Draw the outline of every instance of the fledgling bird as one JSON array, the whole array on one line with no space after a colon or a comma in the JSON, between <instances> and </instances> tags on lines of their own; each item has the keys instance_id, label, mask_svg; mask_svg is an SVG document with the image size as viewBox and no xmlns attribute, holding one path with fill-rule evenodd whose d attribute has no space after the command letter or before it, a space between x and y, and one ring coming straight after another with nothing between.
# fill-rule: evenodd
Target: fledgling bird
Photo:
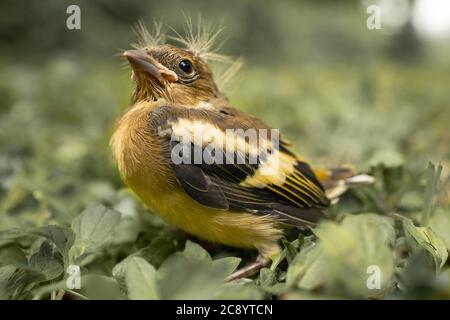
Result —
<instances>
[{"instance_id":1,"label":"fledgling bird","mask_svg":"<svg viewBox=\"0 0 450 320\"><path fill-rule=\"evenodd\" d=\"M264 148L258 149L251 145L249 139L238 135L227 135L227 129L258 130L271 128L262 121L231 106L224 94L218 88L206 60L207 52L183 38L186 49L166 44L147 44L133 50L125 51L124 55L133 69L132 76L135 86L130 106L117 122L110 144L122 179L143 201L146 205L170 224L202 239L235 247L258 249L260 257L257 262L233 274L229 280L247 275L264 265L280 251L279 241L285 226L310 226L316 224L323 216L322 211L330 205L330 199L326 193L326 187L334 190L358 179L351 168L342 168L331 170L313 170L303 158L291 150L289 145L281 136L276 147L271 135L258 141L264 141ZM199 149L202 153L212 146L221 151L228 142L233 148L231 154L221 155L223 161L210 162L200 161L175 162L173 156L177 146L182 145L181 154L192 160L192 154ZM180 137L191 137L187 142ZM268 174L264 169L273 169Z\"/></svg>"}]
</instances>

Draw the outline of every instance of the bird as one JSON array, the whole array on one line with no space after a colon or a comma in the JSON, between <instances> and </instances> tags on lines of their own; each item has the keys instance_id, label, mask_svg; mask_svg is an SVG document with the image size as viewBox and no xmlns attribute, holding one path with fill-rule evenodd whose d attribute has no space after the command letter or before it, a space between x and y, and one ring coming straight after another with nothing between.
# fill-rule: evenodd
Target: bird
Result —
<instances>
[{"instance_id":1,"label":"bird","mask_svg":"<svg viewBox=\"0 0 450 320\"><path fill-rule=\"evenodd\" d=\"M239 248L256 249L259 255L255 262L234 272L227 280L231 281L254 274L280 253L281 247L279 243L287 227L307 228L315 226L324 216L323 212L337 196L333 192L341 194L349 184L356 182L367 182L371 176L357 175L352 167L344 166L333 169L315 168L294 150L290 143L277 131L258 118L234 107L216 83L207 59L221 57L210 51L212 41L217 34L208 35L204 32L194 36L177 38L182 45L156 43L162 39L142 31L147 37L146 41L122 53L131 67L134 89L129 106L117 121L110 142L112 153L123 181L148 207L168 224L204 240ZM200 155L200 159L195 159L195 155Z\"/></svg>"}]
</instances>

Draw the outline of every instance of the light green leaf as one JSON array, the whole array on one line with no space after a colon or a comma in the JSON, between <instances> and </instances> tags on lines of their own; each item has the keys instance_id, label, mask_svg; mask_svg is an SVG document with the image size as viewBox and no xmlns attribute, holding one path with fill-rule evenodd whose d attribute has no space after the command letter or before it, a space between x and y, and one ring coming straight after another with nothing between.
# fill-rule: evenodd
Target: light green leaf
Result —
<instances>
[{"instance_id":1,"label":"light green leaf","mask_svg":"<svg viewBox=\"0 0 450 320\"><path fill-rule=\"evenodd\" d=\"M213 262L212 261L211 257L207 251L202 248L199 244L192 242L188 240L185 245L185 250L184 248L183 254L186 258L195 263L196 262L202 262L207 264L211 264Z\"/></svg>"},{"instance_id":2,"label":"light green leaf","mask_svg":"<svg viewBox=\"0 0 450 320\"><path fill-rule=\"evenodd\" d=\"M268 268L263 268L260 270L259 277L259 282L261 287L268 287L274 285L277 281L275 272L271 270Z\"/></svg>"},{"instance_id":3,"label":"light green leaf","mask_svg":"<svg viewBox=\"0 0 450 320\"><path fill-rule=\"evenodd\" d=\"M401 166L404 162L404 159L401 153L394 149L380 149L372 156L368 162L369 166L373 167L381 164L388 168Z\"/></svg>"},{"instance_id":4,"label":"light green leaf","mask_svg":"<svg viewBox=\"0 0 450 320\"><path fill-rule=\"evenodd\" d=\"M448 251L450 251L450 209L445 210L440 208L435 211L431 217L429 224L429 227L443 240L446 245Z\"/></svg>"},{"instance_id":5,"label":"light green leaf","mask_svg":"<svg viewBox=\"0 0 450 320\"><path fill-rule=\"evenodd\" d=\"M290 263L291 263L293 259L294 259L298 252L295 246L290 242L285 239L282 239L283 244L286 251L286 258L289 264ZM297 238L296 241L298 241Z\"/></svg>"},{"instance_id":6,"label":"light green leaf","mask_svg":"<svg viewBox=\"0 0 450 320\"><path fill-rule=\"evenodd\" d=\"M90 206L74 219L71 227L75 234L76 235L74 244L71 250L71 255L72 259L85 254L92 252L106 244L110 238L114 229L120 220L120 213L114 210L105 207L99 204L94 204Z\"/></svg>"},{"instance_id":7,"label":"light green leaf","mask_svg":"<svg viewBox=\"0 0 450 320\"><path fill-rule=\"evenodd\" d=\"M214 295L213 299L224 300L260 300L265 298L265 295L261 288L255 285L254 282L250 282L246 283L227 283L222 286Z\"/></svg>"},{"instance_id":8,"label":"light green leaf","mask_svg":"<svg viewBox=\"0 0 450 320\"><path fill-rule=\"evenodd\" d=\"M211 299L220 289L224 282L224 279L234 271L240 263L240 259L235 257L227 257L219 259L213 261L207 252L197 244L187 241L184 252L177 252L166 259L155 274L154 267L142 258L133 254L115 266L113 270L113 275L124 290L128 292L128 296L133 299ZM151 278L143 278L142 272ZM135 266L131 265L133 262Z\"/></svg>"},{"instance_id":9,"label":"light green leaf","mask_svg":"<svg viewBox=\"0 0 450 320\"><path fill-rule=\"evenodd\" d=\"M395 236L392 219L373 214L363 214L355 216L349 214L340 225L332 222L323 222L315 232L320 240L320 246L323 256L320 265L325 267L322 273L331 292L348 295L354 297L362 297L375 296L392 286L392 278L394 270L394 261L392 252L388 245L394 241ZM379 271L380 288L368 288L367 283L369 270L374 267Z\"/></svg>"},{"instance_id":10,"label":"light green leaf","mask_svg":"<svg viewBox=\"0 0 450 320\"><path fill-rule=\"evenodd\" d=\"M223 284L225 279L229 275L230 269L229 264L221 262L217 264L209 263L203 259L190 259L184 253L177 252L163 262L157 273L159 282L159 287L161 291L161 297L164 299L191 299L195 300L200 299L212 299L219 290Z\"/></svg>"},{"instance_id":11,"label":"light green leaf","mask_svg":"<svg viewBox=\"0 0 450 320\"><path fill-rule=\"evenodd\" d=\"M213 261L212 265L213 269L215 269L223 271L225 276L231 275L236 269L240 263L241 259L237 257L224 257L226 258L217 259Z\"/></svg>"},{"instance_id":12,"label":"light green leaf","mask_svg":"<svg viewBox=\"0 0 450 320\"><path fill-rule=\"evenodd\" d=\"M270 268L273 272L278 266L286 257L288 253L288 248L286 247L286 243L290 244L291 258L293 259L297 253L297 248L298 248L303 245L305 240L303 236L299 235L300 238L295 240L291 242L286 242L285 244L285 248L280 252L272 258L272 263L270 267ZM294 251L295 249L295 253L294 255Z\"/></svg>"},{"instance_id":13,"label":"light green leaf","mask_svg":"<svg viewBox=\"0 0 450 320\"><path fill-rule=\"evenodd\" d=\"M295 285L302 288L309 289L315 288L322 284L325 279L323 272L325 272L324 268L324 263L321 250L319 244L313 244L300 251L289 266L286 277L286 285L289 287Z\"/></svg>"},{"instance_id":14,"label":"light green leaf","mask_svg":"<svg viewBox=\"0 0 450 320\"><path fill-rule=\"evenodd\" d=\"M264 291L274 295L278 295L283 293L286 289L286 283L284 282L279 282L277 281L277 277L275 272L268 268L262 268L260 271L259 280L259 284L260 286Z\"/></svg>"},{"instance_id":15,"label":"light green leaf","mask_svg":"<svg viewBox=\"0 0 450 320\"><path fill-rule=\"evenodd\" d=\"M203 262L193 262L181 253L177 252L164 261L158 271L159 286L161 290L161 295L163 299L172 299L176 300L181 299L210 299L220 286L219 282L213 277L209 276L209 267Z\"/></svg>"},{"instance_id":16,"label":"light green leaf","mask_svg":"<svg viewBox=\"0 0 450 320\"><path fill-rule=\"evenodd\" d=\"M410 219L404 218L403 222L406 233L410 235L417 243L421 247L428 251L433 257L435 261L437 267L442 268L447 260L448 256L447 248L444 242L431 228L427 227L416 227Z\"/></svg>"},{"instance_id":17,"label":"light green leaf","mask_svg":"<svg viewBox=\"0 0 450 320\"><path fill-rule=\"evenodd\" d=\"M375 237L378 241L382 242L387 245L393 245L396 237L395 232L393 219L375 214L367 213L368 214L353 215L349 215L342 221L342 226L348 229L356 234L361 237L359 240L363 240L366 242L366 246L371 248L370 243L372 239L369 237L364 237L371 235Z\"/></svg>"},{"instance_id":18,"label":"light green leaf","mask_svg":"<svg viewBox=\"0 0 450 320\"><path fill-rule=\"evenodd\" d=\"M132 257L126 260L128 260L125 267L125 280L129 299L136 300L155 300L160 299L160 295L156 278L156 272L155 268L142 258L136 257Z\"/></svg>"},{"instance_id":19,"label":"light green leaf","mask_svg":"<svg viewBox=\"0 0 450 320\"><path fill-rule=\"evenodd\" d=\"M22 266L27 266L28 262L27 258L22 250L17 246L13 245L8 245L10 246L5 246L0 248L0 266L9 265L19 266L24 267Z\"/></svg>"},{"instance_id":20,"label":"light green leaf","mask_svg":"<svg viewBox=\"0 0 450 320\"><path fill-rule=\"evenodd\" d=\"M96 274L88 274L81 277L81 290L75 292L80 294L79 298L84 296L84 297L88 299L97 300L116 300L123 299L124 297L120 290L119 286L117 282L114 278L102 275ZM75 294L74 298L78 298Z\"/></svg>"},{"instance_id":21,"label":"light green leaf","mask_svg":"<svg viewBox=\"0 0 450 320\"><path fill-rule=\"evenodd\" d=\"M112 270L112 275L116 280L120 287L124 292L127 292L125 274L126 276L126 266L131 256L130 256L115 265Z\"/></svg>"}]
</instances>

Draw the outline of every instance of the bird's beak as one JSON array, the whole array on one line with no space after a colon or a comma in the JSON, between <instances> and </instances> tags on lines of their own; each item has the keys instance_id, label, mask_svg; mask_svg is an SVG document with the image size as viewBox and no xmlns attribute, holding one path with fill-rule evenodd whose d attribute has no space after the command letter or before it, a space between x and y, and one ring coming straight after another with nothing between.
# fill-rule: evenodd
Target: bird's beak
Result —
<instances>
[{"instance_id":1,"label":"bird's beak","mask_svg":"<svg viewBox=\"0 0 450 320\"><path fill-rule=\"evenodd\" d=\"M126 50L123 54L128 60L130 64L134 71L142 71L147 72L157 79L161 82L167 81L170 82L177 82L178 78L177 74L171 70L170 70L150 56L145 49L138 49L136 50Z\"/></svg>"}]
</instances>

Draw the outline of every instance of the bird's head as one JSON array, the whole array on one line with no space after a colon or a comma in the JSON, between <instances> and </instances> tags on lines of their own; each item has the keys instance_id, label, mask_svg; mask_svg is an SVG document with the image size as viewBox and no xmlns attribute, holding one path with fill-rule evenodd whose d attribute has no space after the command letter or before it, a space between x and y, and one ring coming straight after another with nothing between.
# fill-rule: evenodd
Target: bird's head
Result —
<instances>
[{"instance_id":1,"label":"bird's head","mask_svg":"<svg viewBox=\"0 0 450 320\"><path fill-rule=\"evenodd\" d=\"M165 44L125 51L124 55L127 59L133 70L132 78L135 82L134 102L142 100L157 100L161 98L171 101L188 105L195 105L204 101L208 101L218 96L219 92L213 79L212 74L206 62L192 51Z\"/></svg>"}]
</instances>

